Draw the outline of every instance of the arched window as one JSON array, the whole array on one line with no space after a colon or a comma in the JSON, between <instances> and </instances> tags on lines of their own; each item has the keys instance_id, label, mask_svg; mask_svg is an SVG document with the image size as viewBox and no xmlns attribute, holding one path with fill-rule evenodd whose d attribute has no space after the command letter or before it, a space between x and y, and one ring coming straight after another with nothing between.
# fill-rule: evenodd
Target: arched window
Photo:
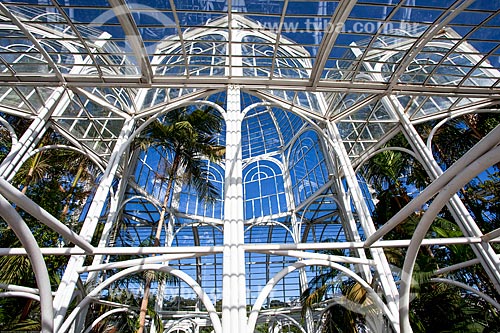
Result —
<instances>
[{"instance_id":1,"label":"arched window","mask_svg":"<svg viewBox=\"0 0 500 333\"><path fill-rule=\"evenodd\" d=\"M328 180L328 173L323 154L320 148L318 136L314 131L306 131L299 137L291 149L289 160L289 167L295 203L297 205L314 193Z\"/></svg>"},{"instance_id":2,"label":"arched window","mask_svg":"<svg viewBox=\"0 0 500 333\"><path fill-rule=\"evenodd\" d=\"M267 216L287 211L286 197L285 197L283 176L281 168L275 163L269 160L262 160L253 162L244 168L243 173L245 212L245 219Z\"/></svg>"}]
</instances>

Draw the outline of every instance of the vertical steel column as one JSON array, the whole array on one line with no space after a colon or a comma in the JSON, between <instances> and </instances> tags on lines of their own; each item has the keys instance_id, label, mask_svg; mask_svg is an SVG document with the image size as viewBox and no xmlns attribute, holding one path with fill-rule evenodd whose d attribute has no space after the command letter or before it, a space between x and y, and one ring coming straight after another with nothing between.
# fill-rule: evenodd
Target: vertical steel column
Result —
<instances>
[{"instance_id":1,"label":"vertical steel column","mask_svg":"<svg viewBox=\"0 0 500 333\"><path fill-rule=\"evenodd\" d=\"M400 120L403 128L403 133L415 152L425 164L424 167L432 181L436 179L444 172L434 158L432 153L411 123L407 115L391 107L393 105L399 105L397 99L393 98L388 108L392 110ZM498 293L500 293L500 260L490 243L486 243L479 244L470 244L473 250L492 282ZM455 194L450 200L447 206L456 222L457 222L464 236L469 237L480 237L484 235L457 194Z\"/></svg>"},{"instance_id":2,"label":"vertical steel column","mask_svg":"<svg viewBox=\"0 0 500 333\"><path fill-rule=\"evenodd\" d=\"M337 202L343 223L343 227L347 236L350 241L361 241L361 239L350 204L348 192L345 194L341 180L339 176L339 171L335 159L336 155L335 150L323 141L321 139L320 143L323 151L326 152L325 157L326 164L330 174L334 177L332 186L337 195ZM361 273L363 277L368 283L372 283L372 274L369 265L355 265L356 269ZM354 249L353 251L357 254L359 258L367 259L366 254L364 249ZM318 96L318 100L322 106L322 110L326 110L326 104L324 100L321 96ZM328 130L326 132L328 135Z\"/></svg>"},{"instance_id":3,"label":"vertical steel column","mask_svg":"<svg viewBox=\"0 0 500 333\"><path fill-rule=\"evenodd\" d=\"M126 120L111 155L105 172L97 189L89 209L80 234L85 239L89 241L91 240L106 201L114 178L123 153L128 146L128 139L134 127L135 119L131 118ZM55 332L60 328L73 296L76 284L79 277L78 269L82 267L86 256L80 255L70 257L68 264L57 291L54 300L55 320L54 324Z\"/></svg>"},{"instance_id":4,"label":"vertical steel column","mask_svg":"<svg viewBox=\"0 0 500 333\"><path fill-rule=\"evenodd\" d=\"M98 245L99 248L108 247L112 230L118 221L121 211L121 204L126 191L129 178L135 169L136 164L133 162L137 160L138 153L136 150L128 159L130 163L126 163L127 166L119 182L117 190L114 196L110 196L109 211ZM85 322L88 306L80 311L80 313L74 322L70 332L82 332L84 329ZM95 255L91 265L97 265L102 263L106 255ZM97 271L88 272L87 281L97 281L98 275Z\"/></svg>"},{"instance_id":5,"label":"vertical steel column","mask_svg":"<svg viewBox=\"0 0 500 333\"><path fill-rule=\"evenodd\" d=\"M337 128L334 123L328 123L327 128L334 144L334 149L338 154L339 166L343 173L352 198L353 204L357 212L362 227L367 237L376 231L368 208L365 201L353 168ZM389 309L393 315L394 321L391 322L393 328L396 332L400 332L399 319L399 295L392 273L391 269L382 248L370 248L373 259L376 263L375 269L379 277L385 300Z\"/></svg>"},{"instance_id":6,"label":"vertical steel column","mask_svg":"<svg viewBox=\"0 0 500 333\"><path fill-rule=\"evenodd\" d=\"M240 102L240 88L236 86L229 86L227 90L227 111L225 116L226 126L226 150L224 196L224 226L223 275L222 325L223 333L246 332L246 287L245 264L245 255L243 247L244 241L242 169L241 130L242 116Z\"/></svg>"}]
</instances>

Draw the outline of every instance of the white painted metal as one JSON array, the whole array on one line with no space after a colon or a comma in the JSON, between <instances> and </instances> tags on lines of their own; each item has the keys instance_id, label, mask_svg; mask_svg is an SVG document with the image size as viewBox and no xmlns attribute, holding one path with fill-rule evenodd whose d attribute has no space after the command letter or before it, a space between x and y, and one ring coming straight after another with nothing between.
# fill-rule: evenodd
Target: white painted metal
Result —
<instances>
[{"instance_id":1,"label":"white painted metal","mask_svg":"<svg viewBox=\"0 0 500 333\"><path fill-rule=\"evenodd\" d=\"M405 83L400 79L419 54L459 16L464 14L473 0L459 0L445 8L434 8L440 13L420 36L408 36L406 48L392 75L385 78L367 63L383 51L371 48L385 39L383 30L404 7L422 9L427 7L403 2L378 8L392 12L381 18L366 47L340 45L360 58L343 71L350 72L342 79L329 79L325 73L350 57L332 55L339 38L349 35L341 30L356 9L357 1L340 1L328 16L330 30L316 32L317 42L309 46L316 54L310 58L304 46L297 46L288 38L287 23L296 1L284 1L278 14L271 11L262 16L273 17L278 23L276 31L268 31L243 15L244 1L229 1L223 11L224 16L215 19L201 8L197 14L211 16L205 22L210 28L183 22L184 8L180 2L169 0L169 8L157 12L172 18L177 35L161 42L165 54L150 54L144 43L140 23L126 1L110 0L107 9L116 16L131 50L124 57L106 32L91 40L71 22L73 9L54 1L50 7L67 21L64 32L50 26L51 21L34 23L8 2L0 4L3 20L0 29L17 31L23 34L50 70L44 73L17 72L15 66L1 58L0 86L12 87L22 103L31 104L28 97L20 96L22 89L53 87L53 91L43 99L43 105L38 111L30 105L25 109L8 105L0 95L0 112L33 121L24 133L18 133L1 117L0 124L8 129L13 145L0 167L0 191L10 202L0 196L1 215L15 229L25 248L0 249L1 256L28 255L33 263L39 290L24 290L22 286L0 286L5 291L0 296L24 296L36 299L39 292L42 305L42 332L66 332L95 296L112 282L131 274L149 269L170 272L186 281L206 307L205 317L192 321L197 326L209 317L216 333L252 332L266 297L286 274L299 268L300 291L306 290L308 277L305 267L317 265L338 269L365 286L391 323L394 331L408 331L408 290L417 249L422 245L470 244L478 258L435 271L439 275L477 263L482 264L498 291L500 287L499 257L490 244L499 241L499 229L483 235L451 187L465 182L468 176L477 173L478 162L486 153L499 156L490 150L499 143L500 127L494 130L444 173L433 158L430 139L425 145L414 127L417 123L454 117L498 105L500 75L489 62L498 52L498 46L480 54L468 45L471 36L499 14L490 9L487 16L448 51L423 83ZM128 204L142 195L154 206L158 199L132 180L136 157L125 154L135 135L161 114L220 92L225 93L227 111L210 101L199 102L213 106L224 114L226 129L226 151L224 183L224 220L177 211L181 190L177 187L170 219L165 231L167 247L109 247L110 231ZM34 149L51 125L78 151L89 156L98 165L107 165L95 194L79 236L22 195L9 183L30 155L50 148ZM433 181L422 193L377 231L374 226L353 167L374 156L385 142L401 128L414 150L397 149L412 154L423 163ZM248 108L244 110L243 93L259 98L252 106L270 108L277 107L300 117L305 123L287 143L279 130L280 151L242 160L242 126ZM245 164L263 160L272 161L282 169L288 212L245 220L242 175ZM295 206L288 149L304 134L312 130L317 132L331 177L299 205ZM380 124L394 124L394 128L372 142L356 157L350 156L337 125L379 101L391 112L392 119L378 120ZM305 243L307 232L297 216L298 211L308 212L330 187L340 211L340 218L347 241ZM265 254L268 261L279 256L295 258L295 262L273 277L271 273L247 321L247 282L254 279L244 265L247 254ZM198 75L190 68L205 51L193 46L193 41L212 34L224 37L223 75ZM78 246L73 248L41 248L37 246L25 224L11 205L20 207ZM78 122L83 119L103 127L96 137L88 137L97 145L114 119L124 120L111 154L100 154L73 133ZM459 222L465 237L423 239L426 225L432 223L432 216L450 198L449 208ZM201 266L205 258L222 256L222 310L219 314L204 290ZM399 103L398 94L416 99L420 96L455 98L451 108L413 120ZM474 60L469 70L456 85L432 84L430 79L454 52ZM341 111L320 102L322 114L301 104L299 93L319 96L336 93L365 94L366 98ZM415 210L439 192L412 240L380 240ZM90 280L109 269L125 269L93 290L65 320L80 274L87 273ZM402 302L398 300L398 291L382 249L392 247L409 247L402 283ZM71 257L53 303L43 255L65 255ZM266 225L281 226L292 235L293 243L273 243L270 230L265 243L245 243L245 233ZM248 75L250 67L243 51L248 36L263 39L251 47L269 46L269 53L257 59L269 62L260 70L266 75ZM100 117L65 114L75 96L88 101L110 112ZM74 53L66 73L56 60L57 52L49 49L46 41L59 42ZM200 229L208 226L223 234L223 239L214 246L203 246ZM279 75L285 67L283 54L289 54L308 76ZM104 231L96 248L89 244L106 203L109 208ZM195 277L167 266L171 261L194 260L197 266ZM159 104L146 105L149 91L168 94L176 89L188 91L183 95L169 97ZM159 75L160 61L177 57L182 70L175 74ZM189 228L195 229L191 246L169 246ZM481 69L493 78L493 84L466 85ZM105 263L102 258L117 255L153 255L147 258ZM310 252L345 248L358 257L333 256ZM372 268L380 282L383 297L378 297L369 285L373 281ZM163 289L162 285L157 292L157 311L162 314ZM73 120L73 127L66 129L58 122L63 116ZM308 333L314 330L312 310L305 325ZM106 93L123 102L129 93L130 105L111 102ZM83 261L86 255L95 255L91 266L84 266ZM119 70L125 64L138 72L125 74ZM293 98L277 97L275 90L287 91ZM169 322L171 329L191 316ZM129 186L139 194L126 198L126 191ZM450 283L472 291L472 287L451 280ZM367 127L372 118L354 119ZM176 222L183 219L195 221L180 227ZM361 224L366 241L362 242L357 223ZM272 126L279 127L279 121L273 113ZM28 4L18 4L22 9L35 10ZM471 99L465 106L459 105L463 98ZM116 193L112 185L117 178L119 183ZM75 325L76 332L83 332L83 326ZM89 135L92 126L86 126L85 135ZM374 259L366 259L366 248ZM497 306L487 295L479 295ZM365 140L358 137L351 142L359 143ZM213 10L214 2L205 5ZM128 60L131 53L136 61Z\"/></svg>"},{"instance_id":2,"label":"white painted metal","mask_svg":"<svg viewBox=\"0 0 500 333\"><path fill-rule=\"evenodd\" d=\"M222 323L223 333L244 332L246 325L246 292L245 258L243 246L244 240L243 205L242 171L241 130L242 116L240 102L240 89L236 86L229 86L227 93L227 109L225 114L226 128L226 156L225 167L226 171L224 187L224 239L223 262L223 273Z\"/></svg>"}]
</instances>

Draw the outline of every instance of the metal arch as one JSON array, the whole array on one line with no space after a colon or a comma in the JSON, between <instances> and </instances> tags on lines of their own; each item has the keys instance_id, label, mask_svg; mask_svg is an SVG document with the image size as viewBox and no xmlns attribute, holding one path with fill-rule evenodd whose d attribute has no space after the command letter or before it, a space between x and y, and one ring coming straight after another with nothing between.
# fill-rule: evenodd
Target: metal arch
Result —
<instances>
[{"instance_id":1,"label":"metal arch","mask_svg":"<svg viewBox=\"0 0 500 333\"><path fill-rule=\"evenodd\" d=\"M250 165L252 163L262 161L268 161L273 163L277 165L280 169L283 174L285 167L284 163L273 157L266 154L262 155L253 157L246 159L244 163L242 165L242 169L244 169Z\"/></svg>"},{"instance_id":2,"label":"metal arch","mask_svg":"<svg viewBox=\"0 0 500 333\"><path fill-rule=\"evenodd\" d=\"M87 153L79 148L71 146L61 144L57 144L55 145L50 145L39 148L33 150L27 154L24 155L19 164L21 166L31 157L40 152L41 152L52 149L65 149L74 151L79 153L88 158L104 173L105 169L103 165L102 166L102 161L96 159L96 157Z\"/></svg>"},{"instance_id":3,"label":"metal arch","mask_svg":"<svg viewBox=\"0 0 500 333\"><path fill-rule=\"evenodd\" d=\"M92 322L92 324L82 333L88 333L102 320L107 317L116 313L125 312L135 314L137 313L127 308L117 308L108 311L104 313Z\"/></svg>"},{"instance_id":4,"label":"metal arch","mask_svg":"<svg viewBox=\"0 0 500 333\"><path fill-rule=\"evenodd\" d=\"M76 233L35 203L24 194L18 190L3 178L0 178L0 195L7 198L13 202L18 206L47 226L58 233L64 238L71 241L89 253L93 253L94 247L77 233Z\"/></svg>"},{"instance_id":5,"label":"metal arch","mask_svg":"<svg viewBox=\"0 0 500 333\"><path fill-rule=\"evenodd\" d=\"M35 275L36 282L38 286L40 299L41 317L41 333L53 333L54 323L54 314L50 280L45 262L40 249L32 233L20 215L8 201L0 194L0 214L12 229L27 252Z\"/></svg>"},{"instance_id":6,"label":"metal arch","mask_svg":"<svg viewBox=\"0 0 500 333\"><path fill-rule=\"evenodd\" d=\"M126 0L109 0L109 3L119 22L131 47L135 57L140 66L142 76L141 80L146 83L150 84L152 82L153 74L151 64L149 60L149 56L146 51L142 38L129 9Z\"/></svg>"},{"instance_id":7,"label":"metal arch","mask_svg":"<svg viewBox=\"0 0 500 333\"><path fill-rule=\"evenodd\" d=\"M192 104L192 100L188 98L180 98L177 102L162 103L162 107L155 107L149 111L148 110L148 115L151 114L151 117L145 121L137 128L131 133L124 144L120 149L119 155L122 155L125 150L132 142L139 133L143 130L151 123L164 113L168 112L182 106ZM208 94L207 91L201 91L196 94L191 98L198 98L202 95ZM141 113L141 117L134 116L133 119L139 119L147 115ZM162 111L158 110L162 108Z\"/></svg>"},{"instance_id":8,"label":"metal arch","mask_svg":"<svg viewBox=\"0 0 500 333\"><path fill-rule=\"evenodd\" d=\"M73 90L76 94L80 94L84 95L87 99L114 113L119 116L125 119L129 119L131 116L131 114L123 111L119 108L113 105L106 100L99 96L97 96L87 90L81 88L75 87L70 87L69 89Z\"/></svg>"},{"instance_id":9,"label":"metal arch","mask_svg":"<svg viewBox=\"0 0 500 333\"><path fill-rule=\"evenodd\" d=\"M449 284L466 290L478 296L495 307L496 309L500 311L500 304L493 299L493 298L478 290L464 283L457 281L449 279L441 278L431 278L430 281L433 282L439 282Z\"/></svg>"},{"instance_id":10,"label":"metal arch","mask_svg":"<svg viewBox=\"0 0 500 333\"><path fill-rule=\"evenodd\" d=\"M412 151L406 148L400 147L384 147L382 148L381 148L371 152L367 155L363 156L363 158L358 161L358 166L354 169L355 173L358 173L359 168L361 168L363 164L376 155L383 152L388 151L399 151L407 154L411 156L416 159L419 163L423 165L423 164L420 157L418 156Z\"/></svg>"},{"instance_id":11,"label":"metal arch","mask_svg":"<svg viewBox=\"0 0 500 333\"><path fill-rule=\"evenodd\" d=\"M139 119L145 118L150 116L155 119L161 114L180 107L191 104L199 98L212 95L220 91L220 89L201 89L192 93L180 96L176 99L167 101L148 108L142 110L140 114L133 116ZM148 119L146 122L150 120Z\"/></svg>"},{"instance_id":12,"label":"metal arch","mask_svg":"<svg viewBox=\"0 0 500 333\"><path fill-rule=\"evenodd\" d=\"M276 250L268 250L266 251L253 251L260 253L268 253L273 255L288 256L304 259L313 259L326 260L331 262L351 264L359 264L364 265L375 266L376 264L373 260L369 259L365 259L357 257L352 257L333 255L329 255L322 253L313 253L304 251L290 250L282 250L284 251ZM247 252L252 252L251 250Z\"/></svg>"},{"instance_id":13,"label":"metal arch","mask_svg":"<svg viewBox=\"0 0 500 333\"><path fill-rule=\"evenodd\" d=\"M299 210L305 209L300 219L300 224L302 224L303 223L304 215L309 208L309 206L313 204L315 200L325 198L332 199L336 204L338 208L339 206L339 211L342 206L338 199L329 195L325 194L320 194L323 192L328 189L334 184L334 180L330 180L303 202L299 205L296 208L297 212Z\"/></svg>"},{"instance_id":14,"label":"metal arch","mask_svg":"<svg viewBox=\"0 0 500 333\"><path fill-rule=\"evenodd\" d=\"M194 253L173 253L171 254L157 255L145 258L124 260L123 261L100 264L83 267L77 271L80 273L106 270L128 268L139 265L152 264L156 264L160 262L177 260L189 258L194 258L202 256L206 254Z\"/></svg>"},{"instance_id":15,"label":"metal arch","mask_svg":"<svg viewBox=\"0 0 500 333\"><path fill-rule=\"evenodd\" d=\"M341 265L324 260L314 259L309 259L294 263L277 273L273 278L269 280L265 287L261 291L252 308L249 317L248 317L247 332L253 332L259 312L265 300L276 284L283 278L290 273L298 269L309 266L327 266L339 270L348 276L352 278L362 286L372 298L372 299L376 304L384 313L387 317L392 322L393 326L396 321L389 309L379 296L369 284L354 272Z\"/></svg>"},{"instance_id":16,"label":"metal arch","mask_svg":"<svg viewBox=\"0 0 500 333\"><path fill-rule=\"evenodd\" d=\"M27 287L16 285L0 283L0 289L5 289L8 291L17 291L38 295L39 291L38 289L34 288Z\"/></svg>"},{"instance_id":17,"label":"metal arch","mask_svg":"<svg viewBox=\"0 0 500 333\"><path fill-rule=\"evenodd\" d=\"M497 147L487 152L465 168L451 179L443 189L436 197L423 216L414 232L406 254L401 277L400 300L399 310L402 333L411 332L411 327L409 321L409 301L411 280L417 254L428 229L441 209L456 192L478 174L490 166L500 161L500 147Z\"/></svg>"},{"instance_id":18,"label":"metal arch","mask_svg":"<svg viewBox=\"0 0 500 333\"><path fill-rule=\"evenodd\" d=\"M0 2L0 11L5 15L12 20L12 21L23 33L33 44L40 53L45 59L49 65L53 70L55 75L58 79L60 83L64 83L65 79L61 72L48 53L39 42L37 38L35 38L26 25L21 22L14 14L12 14L4 4Z\"/></svg>"},{"instance_id":19,"label":"metal arch","mask_svg":"<svg viewBox=\"0 0 500 333\"><path fill-rule=\"evenodd\" d=\"M463 36L460 36L460 41L454 44L446 53L440 60L428 75L428 77L424 80L423 85L426 85L430 79L436 72L438 69L455 50L461 46L462 46L469 36L471 36L497 15L500 13L500 10L498 10L486 18L484 20L469 31Z\"/></svg>"},{"instance_id":20,"label":"metal arch","mask_svg":"<svg viewBox=\"0 0 500 333\"><path fill-rule=\"evenodd\" d=\"M392 91L398 81L400 76L403 74L407 67L423 49L434 37L441 30L452 20L461 13L471 4L476 0L456 0L453 5L450 5L416 41L411 48L409 48L396 69L391 76L388 91Z\"/></svg>"},{"instance_id":21,"label":"metal arch","mask_svg":"<svg viewBox=\"0 0 500 333\"><path fill-rule=\"evenodd\" d=\"M133 196L128 198L121 203L118 209L119 210L123 210L126 204L135 199L142 199L152 204L159 213L161 208L162 207L159 207L157 202L151 198L144 196L139 195L135 195Z\"/></svg>"},{"instance_id":22,"label":"metal arch","mask_svg":"<svg viewBox=\"0 0 500 333\"><path fill-rule=\"evenodd\" d=\"M365 240L365 246L370 246L376 241L388 233L414 211L418 209L426 202L430 199L448 183L454 177L463 170L463 167L471 164L483 154L498 144L498 140L500 139L500 126L498 126L493 130L471 149L458 160L439 177L424 189L418 196L413 199L395 215L380 228Z\"/></svg>"},{"instance_id":23,"label":"metal arch","mask_svg":"<svg viewBox=\"0 0 500 333\"><path fill-rule=\"evenodd\" d=\"M442 120L432 128L432 129L428 136L426 144L427 148L432 152L432 141L434 136L438 129L448 122L450 120L454 118L454 116L452 116Z\"/></svg>"},{"instance_id":24,"label":"metal arch","mask_svg":"<svg viewBox=\"0 0 500 333\"><path fill-rule=\"evenodd\" d=\"M190 315L186 315L172 322L169 326L165 328L163 332L165 333L169 333L173 330L181 330L185 332L186 332L185 329L181 328L174 327L184 321L188 320L194 327L197 323L192 319L195 318L209 318L209 316L203 315L198 315L192 314Z\"/></svg>"},{"instance_id":25,"label":"metal arch","mask_svg":"<svg viewBox=\"0 0 500 333\"><path fill-rule=\"evenodd\" d=\"M257 102L247 106L241 112L242 119L244 119L249 111L257 107L262 106L272 106L273 104L267 101L263 101L261 102Z\"/></svg>"},{"instance_id":26,"label":"metal arch","mask_svg":"<svg viewBox=\"0 0 500 333\"><path fill-rule=\"evenodd\" d=\"M204 226L202 225L210 226L222 233L223 233L223 231L221 227L214 223L205 222L201 222L195 221L196 222L188 223L184 224L175 231L172 235L172 239L174 239L181 230L185 228L191 227ZM192 225L197 225L195 226Z\"/></svg>"},{"instance_id":27,"label":"metal arch","mask_svg":"<svg viewBox=\"0 0 500 333\"><path fill-rule=\"evenodd\" d=\"M274 318L272 319L276 322L279 323L276 317L282 317L291 322L296 327L301 330L302 333L308 333L300 324L299 322L292 317L285 314L279 313L275 314L273 314ZM262 314L258 317L263 316L267 314ZM268 314L267 316L269 316ZM310 333L312 333L311 331Z\"/></svg>"},{"instance_id":28,"label":"metal arch","mask_svg":"<svg viewBox=\"0 0 500 333\"><path fill-rule=\"evenodd\" d=\"M66 319L59 329L58 333L65 333L69 328L82 308L88 305L92 300L96 296L105 288L117 280L129 275L138 273L147 270L152 270L164 272L174 275L188 284L198 296L205 306L212 322L215 332L216 333L222 333L222 327L220 319L217 314L214 306L208 296L203 289L192 277L181 271L168 266L156 264L148 264L146 265L140 265L122 270L98 285L80 302Z\"/></svg>"},{"instance_id":29,"label":"metal arch","mask_svg":"<svg viewBox=\"0 0 500 333\"><path fill-rule=\"evenodd\" d=\"M323 71L330 54L330 52L346 21L351 11L354 7L357 1L355 0L351 0L347 1L340 1L333 14L327 27L331 31L327 31L323 37L317 53L318 55L313 66L311 76L309 83L315 89L322 76Z\"/></svg>"},{"instance_id":30,"label":"metal arch","mask_svg":"<svg viewBox=\"0 0 500 333\"><path fill-rule=\"evenodd\" d=\"M217 110L223 117L226 112L226 110L220 105L216 103L212 102L208 100L198 100L191 104L195 104L206 105L210 106L216 110Z\"/></svg>"},{"instance_id":31,"label":"metal arch","mask_svg":"<svg viewBox=\"0 0 500 333\"><path fill-rule=\"evenodd\" d=\"M248 228L247 226L246 230L243 232L246 233L252 229L253 227L261 225L278 225L285 229L290 235L292 238L293 240L294 236L294 235L292 231L283 223L276 221L270 220L268 221L261 221L251 224Z\"/></svg>"},{"instance_id":32,"label":"metal arch","mask_svg":"<svg viewBox=\"0 0 500 333\"><path fill-rule=\"evenodd\" d=\"M14 129L13 128L4 118L0 116L0 125L6 128L9 133L11 140L12 145L13 147L16 143L17 145L18 139L17 134L16 134Z\"/></svg>"}]
</instances>

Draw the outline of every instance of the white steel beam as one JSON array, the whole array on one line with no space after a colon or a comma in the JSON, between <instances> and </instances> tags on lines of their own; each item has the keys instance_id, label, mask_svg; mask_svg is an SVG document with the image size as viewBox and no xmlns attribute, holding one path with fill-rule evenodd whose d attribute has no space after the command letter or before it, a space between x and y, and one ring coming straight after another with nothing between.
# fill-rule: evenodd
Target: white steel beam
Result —
<instances>
[{"instance_id":1,"label":"white steel beam","mask_svg":"<svg viewBox=\"0 0 500 333\"><path fill-rule=\"evenodd\" d=\"M108 165L94 196L81 230L80 235L89 242L91 240L105 204L121 158L124 152L128 147L129 138L135 124L135 119L126 120L113 151L110 157ZM85 257L81 255L77 255L70 258L54 300L55 320L54 324L57 331L63 321L70 304L79 276L78 270L82 267Z\"/></svg>"},{"instance_id":2,"label":"white steel beam","mask_svg":"<svg viewBox=\"0 0 500 333\"><path fill-rule=\"evenodd\" d=\"M215 254L223 252L225 246L202 246L198 247L188 246L180 247L149 247L133 248L129 247L95 248L93 254L118 255L127 255L134 256L142 254L176 255L187 254L199 256ZM241 246L246 252L281 251L310 250L354 249L363 248L368 248L363 241L353 242L306 243L266 244L245 244ZM422 241L422 246L436 245L441 246L445 245L464 244L476 244L484 242L481 237L452 237L450 238L429 238ZM79 248L66 248L40 248L42 255L82 255L86 252ZM369 248L400 248L409 246L411 240L380 240L372 244ZM0 255L4 256L23 255L27 255L26 249L22 248L0 248ZM491 240L492 243L500 243L500 239ZM87 269L83 267L78 270L83 272Z\"/></svg>"},{"instance_id":3,"label":"white steel beam","mask_svg":"<svg viewBox=\"0 0 500 333\"><path fill-rule=\"evenodd\" d=\"M139 65L141 72L141 82L148 83L152 82L153 73L150 61L141 35L135 23L135 21L125 0L108 0L125 34L127 40Z\"/></svg>"},{"instance_id":4,"label":"white steel beam","mask_svg":"<svg viewBox=\"0 0 500 333\"><path fill-rule=\"evenodd\" d=\"M375 232L375 228L369 211L361 190L355 173L346 151L341 137L335 124L329 123L327 128L333 141L335 151L338 155L339 169L344 175L348 189L354 206L358 215L359 220L364 232L367 237ZM376 248L369 248L373 258L377 263L376 268L377 273L384 295L387 305L392 313L392 317L391 325L396 332L399 332L400 327L398 318L399 296L393 276L388 262L382 249Z\"/></svg>"},{"instance_id":5,"label":"white steel beam","mask_svg":"<svg viewBox=\"0 0 500 333\"><path fill-rule=\"evenodd\" d=\"M347 1L340 1L337 6L328 24L317 53L317 56L314 63L309 84L313 87L316 87L322 76L325 65L330 55L330 53L334 45L337 38L343 30L345 22L349 16L357 1L355 0L349 0Z\"/></svg>"},{"instance_id":6,"label":"white steel beam","mask_svg":"<svg viewBox=\"0 0 500 333\"><path fill-rule=\"evenodd\" d=\"M29 228L14 207L0 194L0 215L12 229L25 249L30 259L31 266L32 266L39 292L41 315L41 333L54 333L54 317L51 287L50 279L45 262L37 242Z\"/></svg>"},{"instance_id":7,"label":"white steel beam","mask_svg":"<svg viewBox=\"0 0 500 333\"><path fill-rule=\"evenodd\" d=\"M443 175L443 171L434 158L431 152L414 127L410 122L407 115L390 108L397 115L401 122L404 134L413 149L424 163L424 167L428 172L429 177L433 180L439 179ZM456 193L450 199L448 206L450 212L459 226L464 235L470 237L482 237L483 235L476 223L459 197ZM482 265L490 278L497 291L500 292L500 262L493 247L489 244L481 245L473 245L472 249L481 261ZM483 146L488 146L487 143L500 132L500 126L498 126L489 134L492 134ZM458 164L456 171L465 166L464 164ZM476 151L470 155L476 155ZM469 162L474 163L476 159ZM395 105L399 105L393 101ZM476 156L480 157L482 154Z\"/></svg>"},{"instance_id":8,"label":"white steel beam","mask_svg":"<svg viewBox=\"0 0 500 333\"><path fill-rule=\"evenodd\" d=\"M471 164L467 166L456 176L450 182L437 196L430 205L419 222L413 234L410 244L406 253L402 272L400 288L400 309L399 313L402 331L404 333L412 331L409 319L409 314L410 292L412 276L416 260L422 241L435 218L448 201L454 196L456 192L485 169L500 161L500 147L496 147L485 154ZM478 247L487 250L482 253L473 247L474 251L482 263L484 268L495 287L498 291L499 262L498 257L495 253L493 259L489 256L489 252L486 248L491 248L491 244L483 243ZM451 210L455 208L454 203L450 201ZM466 217L471 217L467 213Z\"/></svg>"}]
</instances>

